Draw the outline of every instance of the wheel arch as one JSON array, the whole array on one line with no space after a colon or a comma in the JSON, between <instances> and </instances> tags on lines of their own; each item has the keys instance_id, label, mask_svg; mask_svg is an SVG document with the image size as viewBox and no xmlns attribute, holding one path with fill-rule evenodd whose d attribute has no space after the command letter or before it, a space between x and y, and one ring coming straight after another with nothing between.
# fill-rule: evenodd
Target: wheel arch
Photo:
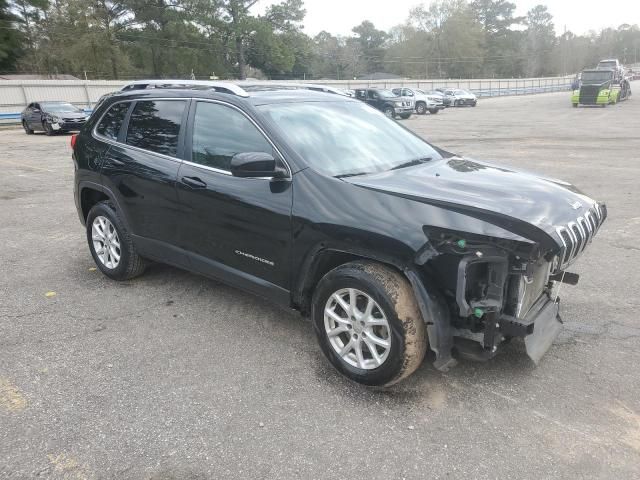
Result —
<instances>
[{"instance_id":1,"label":"wheel arch","mask_svg":"<svg viewBox=\"0 0 640 480\"><path fill-rule=\"evenodd\" d=\"M292 294L292 303L305 317L311 313L311 304L314 291L320 280L330 271L341 265L354 261L361 260L375 262L391 268L403 275L410 283L428 332L428 346L435 354L434 366L441 371L447 371L458 362L452 357L453 337L450 321L450 313L443 296L433 279L428 278L423 270L417 264L375 252L363 251L350 251L327 247L321 247L308 256L307 260L301 265L301 271Z\"/></svg>"},{"instance_id":2,"label":"wheel arch","mask_svg":"<svg viewBox=\"0 0 640 480\"><path fill-rule=\"evenodd\" d=\"M130 231L130 224L125 210L120 205L116 197L111 190L99 184L91 182L80 182L78 189L78 205L82 223L85 224L89 212L93 206L102 201L109 201L120 215L120 217L126 228Z\"/></svg>"}]
</instances>

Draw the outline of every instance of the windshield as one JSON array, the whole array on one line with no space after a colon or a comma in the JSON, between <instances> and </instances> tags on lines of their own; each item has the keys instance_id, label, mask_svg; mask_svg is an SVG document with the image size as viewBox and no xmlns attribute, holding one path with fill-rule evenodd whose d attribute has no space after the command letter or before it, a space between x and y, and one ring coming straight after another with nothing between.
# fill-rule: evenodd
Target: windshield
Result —
<instances>
[{"instance_id":1,"label":"windshield","mask_svg":"<svg viewBox=\"0 0 640 480\"><path fill-rule=\"evenodd\" d=\"M378 93L381 97L389 98L392 97L396 97L399 95L394 94L392 91L388 90L379 90Z\"/></svg>"},{"instance_id":2,"label":"windshield","mask_svg":"<svg viewBox=\"0 0 640 480\"><path fill-rule=\"evenodd\" d=\"M67 113L72 112L76 113L81 111L80 109L69 103L56 103L54 104L42 104L43 109L47 112L54 113Z\"/></svg>"},{"instance_id":3,"label":"windshield","mask_svg":"<svg viewBox=\"0 0 640 480\"><path fill-rule=\"evenodd\" d=\"M257 107L279 127L293 148L311 167L333 176L340 176L382 172L411 162L442 158L440 154L427 143L378 111L361 102L333 102L285 103L265 105Z\"/></svg>"},{"instance_id":4,"label":"windshield","mask_svg":"<svg viewBox=\"0 0 640 480\"><path fill-rule=\"evenodd\" d=\"M601 68L608 68L615 69L616 67L616 62L614 61L601 61L603 62L599 62L598 67Z\"/></svg>"},{"instance_id":5,"label":"windshield","mask_svg":"<svg viewBox=\"0 0 640 480\"><path fill-rule=\"evenodd\" d=\"M598 85L608 81L612 78L612 71L587 71L582 73L582 77L581 79L583 84L591 84Z\"/></svg>"}]
</instances>

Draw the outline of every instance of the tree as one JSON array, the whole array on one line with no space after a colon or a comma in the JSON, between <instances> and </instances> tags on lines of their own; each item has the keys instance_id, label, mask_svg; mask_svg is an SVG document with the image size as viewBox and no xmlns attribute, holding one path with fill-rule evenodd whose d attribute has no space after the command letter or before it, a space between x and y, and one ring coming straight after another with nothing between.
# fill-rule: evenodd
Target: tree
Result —
<instances>
[{"instance_id":1,"label":"tree","mask_svg":"<svg viewBox=\"0 0 640 480\"><path fill-rule=\"evenodd\" d=\"M475 18L468 4L463 0L439 0L434 2L426 9L422 6L413 9L410 16L412 24L419 31L426 33L428 40L425 53L428 61L433 62L439 76L473 76L479 69L479 60L484 52L482 27Z\"/></svg>"},{"instance_id":2,"label":"tree","mask_svg":"<svg viewBox=\"0 0 640 480\"><path fill-rule=\"evenodd\" d=\"M474 0L470 5L476 19L482 26L484 34L485 56L483 63L483 74L492 76L496 74L501 75L509 74L514 75L514 58L520 53L519 42L519 32L511 29L515 26L522 25L524 17L514 17L516 5L505 0Z\"/></svg>"},{"instance_id":3,"label":"tree","mask_svg":"<svg viewBox=\"0 0 640 480\"><path fill-rule=\"evenodd\" d=\"M388 36L386 32L376 29L372 22L366 20L352 29L355 35L355 42L359 45L366 68L369 72L380 71L384 70L384 44Z\"/></svg>"},{"instance_id":4,"label":"tree","mask_svg":"<svg viewBox=\"0 0 640 480\"><path fill-rule=\"evenodd\" d=\"M19 30L14 27L17 17L11 13L7 0L0 0L0 72L5 71L11 71L16 67L17 61L22 52L22 44L24 40L23 34Z\"/></svg>"},{"instance_id":5,"label":"tree","mask_svg":"<svg viewBox=\"0 0 640 480\"><path fill-rule=\"evenodd\" d=\"M525 50L527 67L525 72L529 76L535 76L553 74L553 69L551 63L551 51L555 43L555 33L552 15L548 11L546 6L542 5L537 5L527 12L526 25L527 25Z\"/></svg>"},{"instance_id":6,"label":"tree","mask_svg":"<svg viewBox=\"0 0 640 480\"><path fill-rule=\"evenodd\" d=\"M25 46L22 61L29 68L33 71L38 71L40 67L40 59L38 46L39 42L42 37L37 30L37 26L45 17L45 13L49 6L48 0L9 0L9 8L14 17L16 24L23 35Z\"/></svg>"}]
</instances>

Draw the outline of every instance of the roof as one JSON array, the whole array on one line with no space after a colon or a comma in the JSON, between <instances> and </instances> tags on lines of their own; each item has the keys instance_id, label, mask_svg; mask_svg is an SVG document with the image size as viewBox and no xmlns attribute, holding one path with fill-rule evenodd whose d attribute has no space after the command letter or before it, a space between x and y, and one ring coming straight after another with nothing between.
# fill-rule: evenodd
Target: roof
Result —
<instances>
[{"instance_id":1,"label":"roof","mask_svg":"<svg viewBox=\"0 0 640 480\"><path fill-rule=\"evenodd\" d=\"M339 90L331 87L315 84L285 82L280 84L271 82L251 81L229 82L217 81L178 80L166 79L168 80L140 80L128 83L121 90L119 94L137 93L152 97L165 96L171 92L172 97L190 96L201 97L205 98L222 94L237 98L251 99L251 103L255 105L274 103L309 101L327 101L329 94L333 100L351 99Z\"/></svg>"},{"instance_id":2,"label":"roof","mask_svg":"<svg viewBox=\"0 0 640 480\"><path fill-rule=\"evenodd\" d=\"M108 96L119 98L127 97L144 98L200 98L223 99L228 102L237 104L248 102L254 106L279 103L316 102L339 101L357 101L347 96L304 89L281 87L275 87L260 89L250 89L248 85L244 95L237 95L228 90L220 89L207 89L197 88L193 89L182 87L176 88L129 89L113 93Z\"/></svg>"}]
</instances>

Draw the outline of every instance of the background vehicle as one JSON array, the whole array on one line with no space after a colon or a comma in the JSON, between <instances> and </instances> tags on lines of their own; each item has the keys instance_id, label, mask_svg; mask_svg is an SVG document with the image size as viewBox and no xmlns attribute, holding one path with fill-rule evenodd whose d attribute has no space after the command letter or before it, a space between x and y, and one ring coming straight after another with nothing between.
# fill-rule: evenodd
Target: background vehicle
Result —
<instances>
[{"instance_id":1,"label":"background vehicle","mask_svg":"<svg viewBox=\"0 0 640 480\"><path fill-rule=\"evenodd\" d=\"M444 91L444 95L449 98L450 105L455 107L464 106L470 106L475 107L477 104L477 99L476 95L466 90L458 89L448 89Z\"/></svg>"},{"instance_id":2,"label":"background vehicle","mask_svg":"<svg viewBox=\"0 0 640 480\"><path fill-rule=\"evenodd\" d=\"M581 85L579 89L573 91L572 98L572 103L575 108L579 105L597 105L605 107L607 105L617 103L620 91L619 85L617 89L614 83L614 71L610 69L593 69L591 70L584 70L581 75Z\"/></svg>"},{"instance_id":3,"label":"background vehicle","mask_svg":"<svg viewBox=\"0 0 640 480\"><path fill-rule=\"evenodd\" d=\"M605 59L600 61L596 67L596 69L601 70L613 70L614 74L613 78L615 82L619 82L623 79L624 75L624 68L618 59Z\"/></svg>"},{"instance_id":4,"label":"background vehicle","mask_svg":"<svg viewBox=\"0 0 640 480\"><path fill-rule=\"evenodd\" d=\"M392 118L398 116L403 119L408 119L414 111L414 101L406 97L402 97L395 94L392 91L383 89L355 89L355 98L365 102L371 106L383 112L387 117Z\"/></svg>"},{"instance_id":5,"label":"background vehicle","mask_svg":"<svg viewBox=\"0 0 640 480\"><path fill-rule=\"evenodd\" d=\"M392 385L413 372L422 362L428 345L435 354L434 366L444 371L455 364L453 354L485 361L494 356L505 339L523 338L529 355L537 362L560 331L559 305L551 290L556 282L577 283L577 276L565 271L585 250L606 218L606 208L569 184L463 158L437 148L363 103L343 96L305 90L242 86L212 82L210 90L168 89L121 92L105 99L72 144L75 169L74 197L90 250L99 270L112 279L125 280L141 274L149 258L224 281L310 315L322 351L339 372L358 382L370 385Z\"/></svg>"},{"instance_id":6,"label":"background vehicle","mask_svg":"<svg viewBox=\"0 0 640 480\"><path fill-rule=\"evenodd\" d=\"M422 115L428 111L433 114L437 114L440 110L445 108L442 99L442 97L434 95L429 95L421 89L403 88L396 88L391 91L396 95L412 99L415 105L415 113Z\"/></svg>"},{"instance_id":7,"label":"background vehicle","mask_svg":"<svg viewBox=\"0 0 640 480\"><path fill-rule=\"evenodd\" d=\"M29 104L25 110L21 113L21 122L24 129L27 134L31 134L35 131L43 131L48 135L52 135L57 132L79 131L85 123L88 117L82 110L67 102L34 102Z\"/></svg>"},{"instance_id":8,"label":"background vehicle","mask_svg":"<svg viewBox=\"0 0 640 480\"><path fill-rule=\"evenodd\" d=\"M428 95L435 97L439 97L445 108L451 106L451 98L447 97L444 93L445 89L435 89L435 90L427 92Z\"/></svg>"}]
</instances>

